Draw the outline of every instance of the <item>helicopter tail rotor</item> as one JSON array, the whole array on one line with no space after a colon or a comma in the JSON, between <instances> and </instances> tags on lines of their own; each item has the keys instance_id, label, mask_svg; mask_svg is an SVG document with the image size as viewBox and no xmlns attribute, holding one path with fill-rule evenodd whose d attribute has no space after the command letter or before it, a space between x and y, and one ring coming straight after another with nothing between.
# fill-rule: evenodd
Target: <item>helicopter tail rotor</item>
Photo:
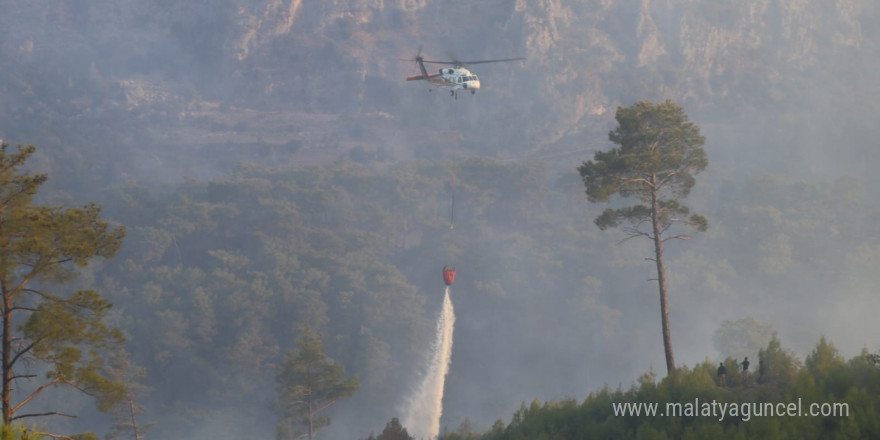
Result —
<instances>
[{"instance_id":1,"label":"helicopter tail rotor","mask_svg":"<svg viewBox=\"0 0 880 440\"><path fill-rule=\"evenodd\" d=\"M427 79L430 75L428 74L424 64L425 62L422 56L422 51L423 47L420 45L418 49L417 53L415 57L411 59L402 59L405 61L411 61L416 63L420 70L421 75L415 75L407 77L408 81L414 80L418 80Z\"/></svg>"}]
</instances>

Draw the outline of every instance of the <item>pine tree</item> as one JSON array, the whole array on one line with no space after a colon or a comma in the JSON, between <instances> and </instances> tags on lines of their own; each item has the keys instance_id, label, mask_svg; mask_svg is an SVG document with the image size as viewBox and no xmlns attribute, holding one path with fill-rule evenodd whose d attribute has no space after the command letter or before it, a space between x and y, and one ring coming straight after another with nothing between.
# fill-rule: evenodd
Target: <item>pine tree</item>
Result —
<instances>
[{"instance_id":1,"label":"pine tree","mask_svg":"<svg viewBox=\"0 0 880 440\"><path fill-rule=\"evenodd\" d=\"M627 223L622 229L628 234L628 238L643 237L651 240L655 250L653 260L656 264L661 310L662 336L668 372L672 372L675 368L670 329L666 277L663 256L663 244L670 239L688 239L687 235L668 235L670 228L677 223L689 225L700 231L706 231L708 221L696 213L688 217L689 209L679 202L689 194L695 183L694 176L706 168L708 161L702 146L705 141L697 126L691 123L681 107L668 100L659 104L641 100L630 107L619 107L615 113L619 126L609 134L609 139L620 147L604 152L596 152L593 161L584 162L578 169L585 185L589 202L604 203L616 195L623 199L636 198L636 204L615 209L608 208L594 221L601 230Z\"/></svg>"},{"instance_id":2,"label":"pine tree","mask_svg":"<svg viewBox=\"0 0 880 440\"><path fill-rule=\"evenodd\" d=\"M33 197L48 177L44 174L31 174L23 169L25 162L36 151L34 146L20 147L13 152L5 142L0 148L0 302L2 329L0 340L2 384L0 391L3 424L9 426L13 421L29 417L52 415L69 415L54 411L27 413L23 411L30 402L48 388L66 387L78 390L96 398L100 410L106 411L125 396L124 386L108 377L104 363L105 356L122 349L124 340L120 331L105 324L103 320L112 305L95 291L87 290L68 291L64 288L77 278L78 270L97 258L112 258L117 251L125 234L123 226L114 227L100 219L101 208L93 203L80 208L67 208L33 204ZM41 363L46 369L45 380L34 386L16 386L22 379L31 380L39 376L30 373L34 363ZM13 389L27 392L20 401L13 402Z\"/></svg>"},{"instance_id":3,"label":"pine tree","mask_svg":"<svg viewBox=\"0 0 880 440\"><path fill-rule=\"evenodd\" d=\"M279 406L283 417L279 429L279 438L295 438L295 428L303 425L306 429L307 438L312 440L316 430L328 425L330 421L329 417L320 415L323 411L339 400L353 395L359 387L358 377L344 379L345 373L343 366L327 356L319 336L306 327L298 340L298 349L288 353L277 376L279 396Z\"/></svg>"},{"instance_id":4,"label":"pine tree","mask_svg":"<svg viewBox=\"0 0 880 440\"><path fill-rule=\"evenodd\" d=\"M394 416L386 425L384 429L376 439L377 440L413 440L413 438L409 435L407 431L400 423L398 418Z\"/></svg>"}]
</instances>

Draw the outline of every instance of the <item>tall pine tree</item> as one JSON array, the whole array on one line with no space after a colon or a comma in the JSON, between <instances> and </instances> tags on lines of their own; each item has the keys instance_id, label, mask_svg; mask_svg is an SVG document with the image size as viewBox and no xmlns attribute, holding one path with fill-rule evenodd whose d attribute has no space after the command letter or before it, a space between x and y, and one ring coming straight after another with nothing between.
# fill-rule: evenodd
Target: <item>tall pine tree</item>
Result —
<instances>
[{"instance_id":1,"label":"tall pine tree","mask_svg":"<svg viewBox=\"0 0 880 440\"><path fill-rule=\"evenodd\" d=\"M690 209L679 202L689 194L695 183L695 175L706 168L708 161L702 146L705 141L697 126L690 121L681 107L668 100L659 104L641 100L630 107L619 107L615 115L619 126L609 134L609 139L619 146L606 152L596 152L592 161L584 162L578 169L585 185L589 201L596 203L609 202L613 195L623 199L636 199L634 204L604 211L594 222L601 230L625 224L622 228L630 238L643 237L652 241L660 296L662 335L668 373L675 369L670 329L665 268L663 257L663 244L670 239L688 239L686 235L672 234L669 228L678 223L689 225L699 231L706 231L707 219L697 214L688 215Z\"/></svg>"},{"instance_id":2,"label":"tall pine tree","mask_svg":"<svg viewBox=\"0 0 880 440\"><path fill-rule=\"evenodd\" d=\"M4 142L0 148L0 293L2 325L0 340L2 385L0 391L3 424L9 426L14 420L45 415L68 415L55 411L25 412L27 405L49 388L65 387L80 391L96 398L100 410L107 410L125 396L124 386L107 377L104 361L106 355L122 348L124 341L120 331L105 324L103 320L112 305L95 291L87 290L69 291L67 286L77 278L78 270L97 258L109 258L115 255L125 234L123 226L114 227L100 219L100 206L90 204L78 209L33 204L33 197L48 177L44 174L30 174L22 167L35 150L33 146L19 147L14 151ZM39 376L30 373L35 363L44 365L45 377L34 386L21 381L32 380ZM14 402L13 389L24 398Z\"/></svg>"}]
</instances>

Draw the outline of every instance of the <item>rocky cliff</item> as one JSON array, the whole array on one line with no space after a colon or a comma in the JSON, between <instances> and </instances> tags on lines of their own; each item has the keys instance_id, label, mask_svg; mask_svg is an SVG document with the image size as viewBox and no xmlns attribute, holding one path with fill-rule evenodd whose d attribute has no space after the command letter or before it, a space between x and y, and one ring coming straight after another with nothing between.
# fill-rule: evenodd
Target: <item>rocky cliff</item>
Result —
<instances>
[{"instance_id":1,"label":"rocky cliff","mask_svg":"<svg viewBox=\"0 0 880 440\"><path fill-rule=\"evenodd\" d=\"M463 0L331 0L311 3L298 0L240 0L173 2L167 0L71 3L60 0L40 0L26 3L8 3L0 20L4 87L0 91L6 114L21 113L48 85L31 81L28 71L39 71L44 79L72 89L63 103L73 114L119 108L152 114L153 121L191 128L206 124L234 126L241 117L234 109L290 113L292 119L308 114L341 115L345 121L377 114L386 115L385 125L405 132L410 127L441 132L449 129L447 104L435 96L426 97L421 85L402 81L416 66L403 61L424 46L424 56L443 59L451 53L463 59L526 56L526 62L478 66L484 90L460 103L457 111L466 116L464 128L481 127L469 137L488 151L506 151L538 157L603 142L616 106L640 99L673 99L683 104L700 122L721 123L759 113L769 126L823 118L826 113L849 115L851 100L870 102L880 91L870 73L880 64L876 26L878 8L869 0L740 0L736 1L672 0L609 1L501 0L475 3ZM188 111L201 101L225 111L225 116L213 114L187 120ZM298 136L292 132L262 138L278 143ZM833 109L816 115L816 102ZM371 138L347 140L369 146ZM344 126L326 130L344 132Z\"/></svg>"}]
</instances>

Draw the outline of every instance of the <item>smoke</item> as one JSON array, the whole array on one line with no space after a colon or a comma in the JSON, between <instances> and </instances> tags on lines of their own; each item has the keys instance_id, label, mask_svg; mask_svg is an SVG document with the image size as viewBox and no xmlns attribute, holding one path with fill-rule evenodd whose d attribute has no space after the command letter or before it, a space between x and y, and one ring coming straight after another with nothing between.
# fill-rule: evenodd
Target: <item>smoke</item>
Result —
<instances>
[{"instance_id":1,"label":"smoke","mask_svg":"<svg viewBox=\"0 0 880 440\"><path fill-rule=\"evenodd\" d=\"M407 400L404 410L403 424L414 438L421 440L435 438L439 435L445 380L450 366L452 349L455 317L452 303L450 297L450 287L447 285L441 311L437 321L435 340L431 347L431 352L426 369L426 373L419 385Z\"/></svg>"}]
</instances>

